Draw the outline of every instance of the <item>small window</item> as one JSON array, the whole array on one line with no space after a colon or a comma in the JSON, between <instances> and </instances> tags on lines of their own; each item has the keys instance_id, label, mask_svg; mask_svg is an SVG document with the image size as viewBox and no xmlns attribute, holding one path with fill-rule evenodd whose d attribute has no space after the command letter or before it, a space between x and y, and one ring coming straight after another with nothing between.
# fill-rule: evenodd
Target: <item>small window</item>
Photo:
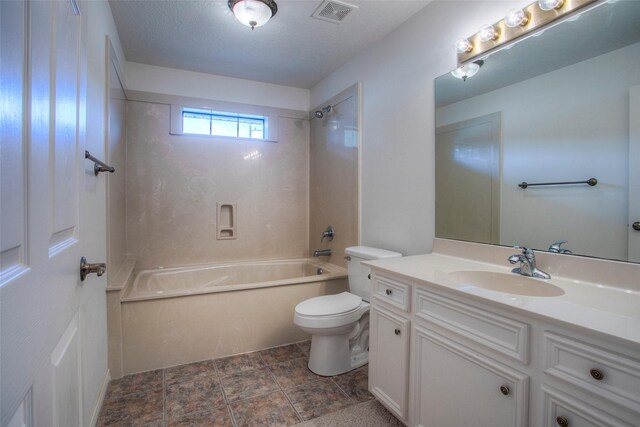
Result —
<instances>
[{"instance_id":1,"label":"small window","mask_svg":"<svg viewBox=\"0 0 640 427\"><path fill-rule=\"evenodd\" d=\"M184 108L182 111L183 134L191 134L217 136L256 139L265 139L266 121L266 117L262 116L248 115L199 109L190 109Z\"/></svg>"}]
</instances>

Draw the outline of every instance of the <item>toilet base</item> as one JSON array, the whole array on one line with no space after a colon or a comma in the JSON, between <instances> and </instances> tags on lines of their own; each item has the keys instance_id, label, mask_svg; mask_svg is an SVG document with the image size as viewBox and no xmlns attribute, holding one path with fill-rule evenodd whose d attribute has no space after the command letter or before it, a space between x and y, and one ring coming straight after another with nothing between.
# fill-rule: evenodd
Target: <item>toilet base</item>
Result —
<instances>
[{"instance_id":1,"label":"toilet base","mask_svg":"<svg viewBox=\"0 0 640 427\"><path fill-rule=\"evenodd\" d=\"M312 339L308 366L311 371L322 376L333 376L345 373L367 364L369 352L368 345L369 333L369 314L365 313L361 319L350 332L338 335L312 335Z\"/></svg>"}]
</instances>

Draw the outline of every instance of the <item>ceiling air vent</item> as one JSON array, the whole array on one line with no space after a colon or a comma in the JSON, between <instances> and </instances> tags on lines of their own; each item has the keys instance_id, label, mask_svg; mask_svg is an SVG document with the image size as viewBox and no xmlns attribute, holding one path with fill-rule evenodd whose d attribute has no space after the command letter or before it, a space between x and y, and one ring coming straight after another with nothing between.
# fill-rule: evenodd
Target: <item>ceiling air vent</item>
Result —
<instances>
[{"instance_id":1,"label":"ceiling air vent","mask_svg":"<svg viewBox=\"0 0 640 427\"><path fill-rule=\"evenodd\" d=\"M311 16L314 18L338 24L346 18L353 10L359 7L335 0L325 0L315 11Z\"/></svg>"}]
</instances>

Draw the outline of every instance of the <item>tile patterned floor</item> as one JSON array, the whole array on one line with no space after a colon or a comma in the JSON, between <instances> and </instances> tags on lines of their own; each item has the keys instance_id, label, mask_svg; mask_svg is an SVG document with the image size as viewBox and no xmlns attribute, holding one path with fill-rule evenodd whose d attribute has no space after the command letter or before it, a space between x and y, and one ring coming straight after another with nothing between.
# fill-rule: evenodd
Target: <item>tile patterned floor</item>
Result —
<instances>
[{"instance_id":1,"label":"tile patterned floor","mask_svg":"<svg viewBox=\"0 0 640 427\"><path fill-rule=\"evenodd\" d=\"M307 368L308 354L311 342L307 341L254 352L184 365L128 376L110 383L97 426L137 427L218 426L240 427L245 426L287 426L311 419L372 399L372 395L367 391L368 373L366 366L342 375L329 378L316 375Z\"/></svg>"}]
</instances>

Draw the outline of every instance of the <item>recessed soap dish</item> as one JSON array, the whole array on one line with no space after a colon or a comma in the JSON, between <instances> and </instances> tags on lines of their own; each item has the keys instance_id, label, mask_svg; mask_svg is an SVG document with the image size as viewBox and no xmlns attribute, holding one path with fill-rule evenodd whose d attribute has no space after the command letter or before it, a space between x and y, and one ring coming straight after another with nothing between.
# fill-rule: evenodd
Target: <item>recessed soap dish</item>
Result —
<instances>
[{"instance_id":1,"label":"recessed soap dish","mask_svg":"<svg viewBox=\"0 0 640 427\"><path fill-rule=\"evenodd\" d=\"M225 203L217 202L217 225L216 240L229 240L237 238L236 227L236 203Z\"/></svg>"}]
</instances>

